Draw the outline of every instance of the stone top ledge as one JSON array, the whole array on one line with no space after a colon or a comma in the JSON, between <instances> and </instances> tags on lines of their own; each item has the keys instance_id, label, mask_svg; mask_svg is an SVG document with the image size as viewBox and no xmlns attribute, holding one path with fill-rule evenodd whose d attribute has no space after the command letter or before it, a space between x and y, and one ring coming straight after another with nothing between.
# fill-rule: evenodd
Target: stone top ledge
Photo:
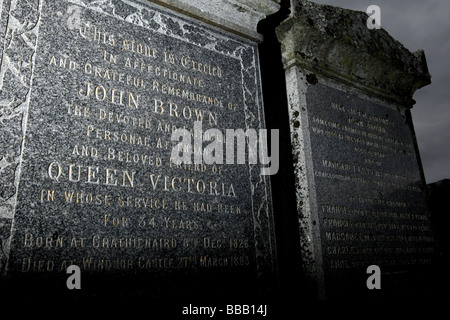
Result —
<instances>
[{"instance_id":1,"label":"stone top ledge","mask_svg":"<svg viewBox=\"0 0 450 320\"><path fill-rule=\"evenodd\" d=\"M361 12L308 2L301 2L297 6L290 17L277 28L277 36L282 46L283 63L286 69L296 65L322 75L354 86L387 100L392 100L403 105L410 107L415 103L412 97L416 90L431 83L431 79L423 50L412 53L392 37L383 29L376 29L370 30L367 26L368 14Z\"/></svg>"},{"instance_id":2,"label":"stone top ledge","mask_svg":"<svg viewBox=\"0 0 450 320\"><path fill-rule=\"evenodd\" d=\"M259 21L276 12L280 9L280 0L148 0L205 22L247 38L259 42L263 40L262 35L257 32L257 26Z\"/></svg>"}]
</instances>

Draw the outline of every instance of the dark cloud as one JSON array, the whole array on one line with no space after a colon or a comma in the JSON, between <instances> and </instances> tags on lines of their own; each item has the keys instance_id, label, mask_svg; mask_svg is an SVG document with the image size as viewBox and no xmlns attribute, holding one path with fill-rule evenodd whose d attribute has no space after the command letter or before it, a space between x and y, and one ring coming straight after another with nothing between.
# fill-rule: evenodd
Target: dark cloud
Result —
<instances>
[{"instance_id":1,"label":"dark cloud","mask_svg":"<svg viewBox=\"0 0 450 320\"><path fill-rule=\"evenodd\" d=\"M450 1L446 0L342 0L338 1L326 0L315 0L311 2L328 4L359 11L365 11L369 5L376 4L381 8L381 26L411 51L419 49L424 49L427 59L429 70L432 76L432 84L419 90L415 93L414 98L417 102L412 111L414 124L425 174L428 184L446 178L450 178L450 79L450 43L449 39L450 21Z\"/></svg>"}]
</instances>

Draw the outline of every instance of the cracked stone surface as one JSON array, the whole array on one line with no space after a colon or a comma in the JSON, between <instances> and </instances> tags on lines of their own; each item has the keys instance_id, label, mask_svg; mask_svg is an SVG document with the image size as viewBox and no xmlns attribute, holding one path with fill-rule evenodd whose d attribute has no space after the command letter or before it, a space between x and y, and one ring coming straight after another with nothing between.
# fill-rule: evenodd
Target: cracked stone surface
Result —
<instances>
[{"instance_id":1,"label":"cracked stone surface","mask_svg":"<svg viewBox=\"0 0 450 320\"><path fill-rule=\"evenodd\" d=\"M335 78L351 86L355 86L386 99L412 107L414 103L411 97L416 90L430 83L431 79L427 66L424 52L422 50L412 53L387 33L384 29L376 30L371 30L366 27L367 13L308 2L297 5L291 18L283 22L277 30L278 37L283 47L283 63L287 66L293 63L328 77Z\"/></svg>"}]
</instances>

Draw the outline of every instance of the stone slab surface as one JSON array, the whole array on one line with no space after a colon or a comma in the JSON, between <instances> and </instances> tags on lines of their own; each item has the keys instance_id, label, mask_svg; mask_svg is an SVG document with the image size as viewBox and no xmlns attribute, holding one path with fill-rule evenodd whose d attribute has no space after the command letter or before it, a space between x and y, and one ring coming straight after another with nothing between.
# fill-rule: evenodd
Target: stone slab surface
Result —
<instances>
[{"instance_id":1,"label":"stone slab surface","mask_svg":"<svg viewBox=\"0 0 450 320\"><path fill-rule=\"evenodd\" d=\"M371 265L379 265L383 274L383 294L398 290L406 290L405 285L414 287L417 283L411 278L415 270L431 266L434 249L434 240L427 215L425 193L414 147L413 134L408 117L399 110L395 110L320 84L309 86L306 96L311 147L315 191L323 258L325 285L329 297L344 291L354 294L358 292L368 293L365 282L368 277L365 270ZM402 278L404 283L395 282Z\"/></svg>"},{"instance_id":2,"label":"stone slab surface","mask_svg":"<svg viewBox=\"0 0 450 320\"><path fill-rule=\"evenodd\" d=\"M274 273L275 257L269 179L259 175L260 167L244 165L218 165L178 166L170 161L172 131L179 127L192 130L195 119L202 121L203 131L210 128L259 129L264 127L261 98L257 48L255 43L212 28L149 3L140 1L16 1L10 9L6 1L3 11L10 10L2 66L2 131L10 138L1 140L3 161L14 160L10 173L3 171L2 202L5 217L12 216L7 201L16 200L12 227L7 274L11 279L66 279L65 269L72 264L80 266L82 274L107 281L113 277L136 276L134 292L152 293L202 291L204 286L220 291L223 286L239 292L238 282L254 290L256 282ZM159 286L144 281L147 277L153 281L160 281ZM57 281L56 286L65 287L65 281Z\"/></svg>"}]
</instances>

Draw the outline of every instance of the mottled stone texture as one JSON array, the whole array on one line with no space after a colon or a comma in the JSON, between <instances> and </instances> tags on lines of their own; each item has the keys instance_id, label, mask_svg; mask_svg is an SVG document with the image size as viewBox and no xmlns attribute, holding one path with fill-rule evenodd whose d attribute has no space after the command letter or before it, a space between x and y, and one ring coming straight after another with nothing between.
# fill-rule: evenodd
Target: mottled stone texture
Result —
<instances>
[{"instance_id":1,"label":"mottled stone texture","mask_svg":"<svg viewBox=\"0 0 450 320\"><path fill-rule=\"evenodd\" d=\"M301 67L339 81L404 105L409 105L413 104L411 97L417 89L430 83L430 79L424 53L420 50L413 53L409 52L403 45L391 37L384 29L376 30L369 30L366 25L367 14L355 11L307 2L299 5L293 10L292 17L281 25L278 29L279 37L283 47L283 61L287 68L293 63Z\"/></svg>"},{"instance_id":2,"label":"mottled stone texture","mask_svg":"<svg viewBox=\"0 0 450 320\"><path fill-rule=\"evenodd\" d=\"M172 148L171 133L178 127L192 131L195 120L201 121L204 131L213 127L225 133L225 129L264 129L257 44L253 41L216 28L146 1L122 1L116 0L22 1L2 1L1 22L0 129L0 266L10 287L20 295L49 294L55 296L67 294L65 269L72 263L81 268L86 286L81 295L117 295L164 296L239 294L266 294L276 273L276 258L269 179L261 174L259 165L176 165L170 161Z\"/></svg>"},{"instance_id":3,"label":"mottled stone texture","mask_svg":"<svg viewBox=\"0 0 450 320\"><path fill-rule=\"evenodd\" d=\"M281 45L286 78L295 176L300 241L304 270L319 298L391 297L428 292L424 272L431 268L435 246L426 211L424 180L409 108L414 104L412 96L417 89L431 82L423 52L411 53L383 30L369 30L366 25L367 14L303 1L297 1L290 17L277 28L277 35ZM382 271L383 291L369 290L366 286L366 267L378 264Z\"/></svg>"},{"instance_id":4,"label":"mottled stone texture","mask_svg":"<svg viewBox=\"0 0 450 320\"><path fill-rule=\"evenodd\" d=\"M257 31L257 26L258 22L267 16L276 12L279 10L279 4L280 0L156 0L156 2L195 17L201 20L250 38L261 41L262 37Z\"/></svg>"},{"instance_id":5,"label":"mottled stone texture","mask_svg":"<svg viewBox=\"0 0 450 320\"><path fill-rule=\"evenodd\" d=\"M29 95L30 90L34 55L36 50L39 13L39 1L9 1L2 1L0 32L1 41L0 50L0 219L2 219L0 239L2 253L0 257L0 272L3 271L9 247L10 233L6 231L10 228L16 200L23 141L26 129L25 123L28 115Z\"/></svg>"}]
</instances>

